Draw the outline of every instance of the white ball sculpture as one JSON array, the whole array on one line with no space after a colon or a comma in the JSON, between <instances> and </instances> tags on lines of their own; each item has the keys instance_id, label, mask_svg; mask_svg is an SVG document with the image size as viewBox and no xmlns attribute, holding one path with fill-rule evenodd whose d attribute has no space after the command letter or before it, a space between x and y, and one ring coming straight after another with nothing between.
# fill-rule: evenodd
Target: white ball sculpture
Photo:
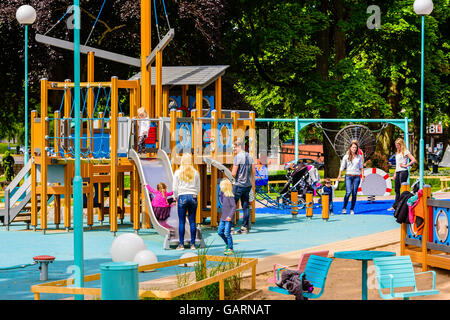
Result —
<instances>
[{"instance_id":1,"label":"white ball sculpture","mask_svg":"<svg viewBox=\"0 0 450 320\"><path fill-rule=\"evenodd\" d=\"M198 256L196 253L192 252L188 252L184 254L180 257L180 259L193 257ZM196 265L197 263L197 261L194 262L184 263L178 265L178 266L183 267L192 267Z\"/></svg>"},{"instance_id":2,"label":"white ball sculpture","mask_svg":"<svg viewBox=\"0 0 450 320\"><path fill-rule=\"evenodd\" d=\"M16 14L16 18L20 24L32 24L35 22L36 18L36 12L34 8L29 5L23 5L17 9Z\"/></svg>"},{"instance_id":3,"label":"white ball sculpture","mask_svg":"<svg viewBox=\"0 0 450 320\"><path fill-rule=\"evenodd\" d=\"M133 233L125 233L115 238L111 245L110 250L111 257L114 262L133 262L134 258L138 252L146 249L145 243L141 237Z\"/></svg>"},{"instance_id":4,"label":"white ball sculpture","mask_svg":"<svg viewBox=\"0 0 450 320\"><path fill-rule=\"evenodd\" d=\"M159 262L156 256L152 251L148 250L140 250L135 256L133 261L138 263L139 266L143 266Z\"/></svg>"}]
</instances>

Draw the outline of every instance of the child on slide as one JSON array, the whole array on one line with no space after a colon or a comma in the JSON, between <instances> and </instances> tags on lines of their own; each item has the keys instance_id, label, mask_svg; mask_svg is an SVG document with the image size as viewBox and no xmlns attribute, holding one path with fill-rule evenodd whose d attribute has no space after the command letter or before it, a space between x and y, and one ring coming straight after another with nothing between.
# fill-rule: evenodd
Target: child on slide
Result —
<instances>
[{"instance_id":1,"label":"child on slide","mask_svg":"<svg viewBox=\"0 0 450 320\"><path fill-rule=\"evenodd\" d=\"M157 185L157 190L153 189L150 185L146 184L146 189L154 195L152 202L152 207L157 220L163 227L173 230L173 227L166 223L166 221L170 215L171 205L168 200L169 196L173 195L173 191L167 193L167 185L162 182Z\"/></svg>"}]
</instances>

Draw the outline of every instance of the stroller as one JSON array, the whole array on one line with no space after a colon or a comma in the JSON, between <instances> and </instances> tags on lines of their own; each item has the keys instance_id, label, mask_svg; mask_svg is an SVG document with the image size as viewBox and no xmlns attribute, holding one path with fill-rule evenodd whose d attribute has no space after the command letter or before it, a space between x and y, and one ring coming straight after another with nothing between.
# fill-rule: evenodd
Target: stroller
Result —
<instances>
[{"instance_id":1,"label":"stroller","mask_svg":"<svg viewBox=\"0 0 450 320\"><path fill-rule=\"evenodd\" d=\"M280 192L281 197L279 197L284 205L290 203L291 196L291 192L294 191L298 192L298 204L306 204L306 193L310 192L314 192L316 190L315 185L310 174L311 169L308 166L301 162L297 162L299 163L292 165L287 168L287 181L283 188ZM280 201L280 199L277 200Z\"/></svg>"}]
</instances>

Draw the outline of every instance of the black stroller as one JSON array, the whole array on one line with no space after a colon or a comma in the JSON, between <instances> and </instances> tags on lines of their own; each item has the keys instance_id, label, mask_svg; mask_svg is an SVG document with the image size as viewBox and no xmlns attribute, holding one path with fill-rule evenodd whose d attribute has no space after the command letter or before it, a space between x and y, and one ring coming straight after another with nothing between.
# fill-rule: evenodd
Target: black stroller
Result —
<instances>
[{"instance_id":1,"label":"black stroller","mask_svg":"<svg viewBox=\"0 0 450 320\"><path fill-rule=\"evenodd\" d=\"M306 202L306 193L315 191L309 182L309 171L307 166L301 162L296 163L292 165L287 168L287 181L283 188L280 192L281 196L281 200L283 204L289 204L291 201L291 192L294 191L298 192L298 203L304 205ZM300 206L299 209L300 209L304 206ZM280 201L280 199L277 200Z\"/></svg>"}]
</instances>

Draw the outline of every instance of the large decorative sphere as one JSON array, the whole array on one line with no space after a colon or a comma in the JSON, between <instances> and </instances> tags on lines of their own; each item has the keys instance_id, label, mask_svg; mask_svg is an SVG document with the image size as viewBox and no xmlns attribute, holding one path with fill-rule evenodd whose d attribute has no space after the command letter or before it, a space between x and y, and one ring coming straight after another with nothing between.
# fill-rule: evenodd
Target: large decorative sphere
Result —
<instances>
[{"instance_id":1,"label":"large decorative sphere","mask_svg":"<svg viewBox=\"0 0 450 320\"><path fill-rule=\"evenodd\" d=\"M134 258L138 252L146 249L145 243L141 237L133 233L125 233L115 238L111 245L110 250L111 257L114 262L119 262L124 261L129 262L133 262Z\"/></svg>"},{"instance_id":2,"label":"large decorative sphere","mask_svg":"<svg viewBox=\"0 0 450 320\"><path fill-rule=\"evenodd\" d=\"M36 18L36 12L34 8L32 6L28 5L21 5L16 12L16 18L20 24L32 24L35 22Z\"/></svg>"},{"instance_id":3,"label":"large decorative sphere","mask_svg":"<svg viewBox=\"0 0 450 320\"><path fill-rule=\"evenodd\" d=\"M135 256L133 261L138 263L139 266L143 266L159 262L156 256L152 251L148 250L140 250Z\"/></svg>"},{"instance_id":4,"label":"large decorative sphere","mask_svg":"<svg viewBox=\"0 0 450 320\"><path fill-rule=\"evenodd\" d=\"M433 4L432 0L415 0L413 6L415 13L419 15L429 15L433 10Z\"/></svg>"}]
</instances>

